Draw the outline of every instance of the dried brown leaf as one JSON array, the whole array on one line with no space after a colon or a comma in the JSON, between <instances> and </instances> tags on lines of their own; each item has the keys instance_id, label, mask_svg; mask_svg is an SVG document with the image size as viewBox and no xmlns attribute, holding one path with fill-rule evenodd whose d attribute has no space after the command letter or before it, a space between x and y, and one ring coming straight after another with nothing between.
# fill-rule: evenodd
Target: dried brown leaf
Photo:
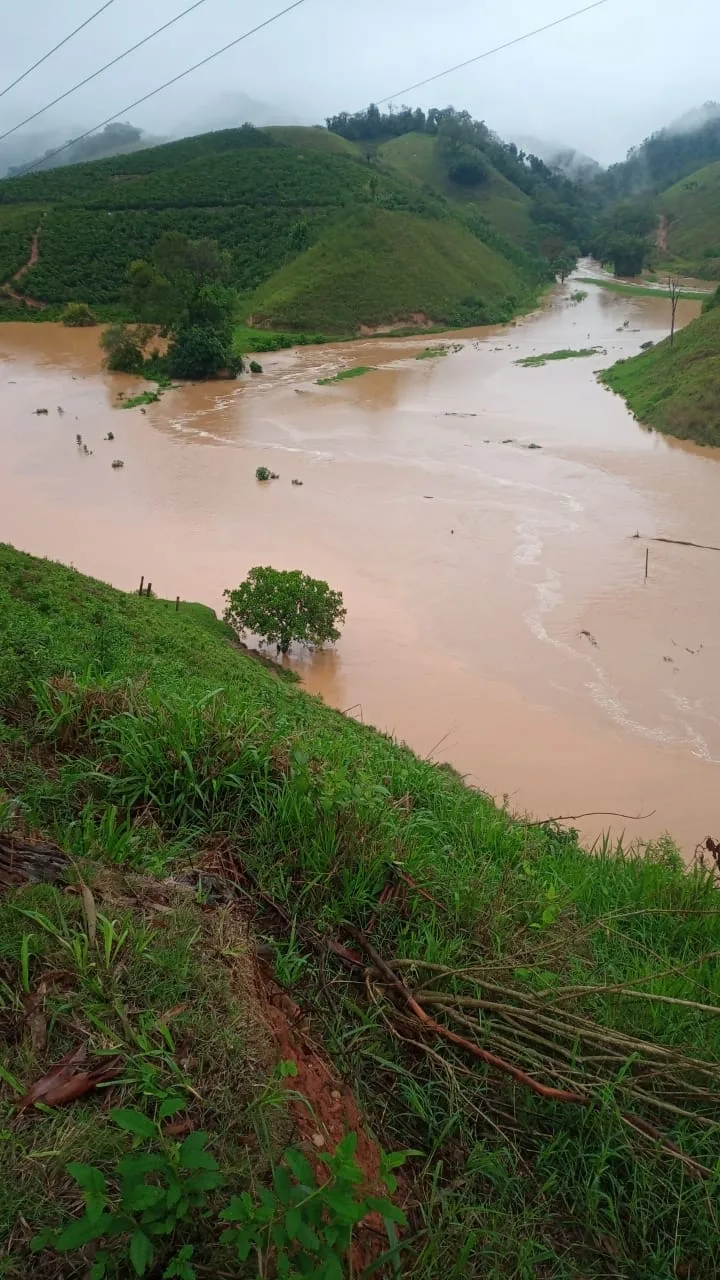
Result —
<instances>
[{"instance_id":1,"label":"dried brown leaf","mask_svg":"<svg viewBox=\"0 0 720 1280\"><path fill-rule=\"evenodd\" d=\"M81 1063L86 1059L87 1051L85 1044L81 1044L58 1063L53 1066L51 1070L34 1083L28 1092L17 1105L19 1110L23 1110L39 1101L44 1101L49 1093L73 1077L77 1072Z\"/></svg>"}]
</instances>

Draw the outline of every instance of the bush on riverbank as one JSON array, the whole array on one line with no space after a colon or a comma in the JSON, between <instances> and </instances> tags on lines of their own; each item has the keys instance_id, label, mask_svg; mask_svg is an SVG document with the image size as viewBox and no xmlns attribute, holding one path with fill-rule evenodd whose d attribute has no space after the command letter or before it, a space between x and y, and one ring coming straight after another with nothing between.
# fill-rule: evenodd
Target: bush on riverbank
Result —
<instances>
[{"instance_id":1,"label":"bush on riverbank","mask_svg":"<svg viewBox=\"0 0 720 1280\"><path fill-rule=\"evenodd\" d=\"M712 1280L720 1266L714 1207L718 1190L716 1127L720 1120L720 972L720 897L708 873L685 870L669 842L636 854L603 845L592 857L554 825L521 823L457 777L303 693L235 649L212 612L126 595L63 567L4 548L0 548L0 750L3 826L53 836L74 858L90 855L102 867L166 876L199 866L226 868L265 938L312 1040L322 1040L363 1103L385 1148L416 1147L402 1197L412 1219L401 1269L419 1280L551 1276L556 1280L629 1275L638 1280L681 1274ZM201 1009L204 988L183 968L182 991L152 942L143 953L143 981L126 1005L126 1022L89 1021L90 1048L132 1055L122 1088L128 1105L154 1109L149 1080L176 1080L186 1060L185 1022ZM3 1076L2 1125L13 1133L6 1230L23 1219L38 1228L78 1202L61 1169L79 1152L106 1170L114 1156L104 1111L92 1101L42 1119L44 1137L27 1160L27 1123L14 1117L15 1087ZM225 1173L244 1112L234 1110L232 1133L217 1094L226 1080L221 1054L194 1099ZM366 978L355 929L360 929L438 1023L421 1023L370 956ZM207 1028L216 1036L247 1025L233 993L230 1006L211 1000ZM22 967L16 942L0 956L4 989L21 1008ZM7 1275L32 1274L21 1232L13 1231ZM43 928L17 917L14 931L28 934L32 978ZM24 1052L12 1059L12 1075L26 1088L33 1060ZM218 1273L213 1243L200 1236L196 1262ZM241 1144L256 1181L266 1177L256 1146ZM196 965L204 943L185 945L182 963ZM47 999L64 1006L69 998L62 986ZM146 1041L132 1049L136 1021ZM170 1038L154 1028L162 1011ZM165 938L172 918L160 913Z\"/></svg>"}]
</instances>

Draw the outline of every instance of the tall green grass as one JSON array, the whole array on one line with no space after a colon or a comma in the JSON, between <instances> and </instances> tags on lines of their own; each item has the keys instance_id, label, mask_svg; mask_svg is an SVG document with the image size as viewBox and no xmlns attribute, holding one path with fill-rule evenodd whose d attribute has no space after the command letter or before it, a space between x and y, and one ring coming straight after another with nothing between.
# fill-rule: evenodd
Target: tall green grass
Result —
<instances>
[{"instance_id":1,"label":"tall green grass","mask_svg":"<svg viewBox=\"0 0 720 1280\"><path fill-rule=\"evenodd\" d=\"M619 361L600 376L604 383L625 398L631 411L642 423L682 439L690 439L704 445L720 446L720 307L712 307L676 335L673 344L667 339L635 357Z\"/></svg>"},{"instance_id":2,"label":"tall green grass","mask_svg":"<svg viewBox=\"0 0 720 1280\"><path fill-rule=\"evenodd\" d=\"M667 1078L687 1056L713 1065L720 1055L720 1019L700 1006L720 1007L720 897L709 871L687 871L669 840L639 853L606 844L589 855L570 832L517 820L448 769L419 759L387 737L336 713L236 651L220 624L115 591L69 570L4 548L0 552L0 747L5 794L26 827L52 833L71 853L157 873L218 851L260 913L258 926L273 938L286 982L364 1104L385 1147L418 1148L409 1198L414 1237L403 1262L403 1274L418 1277L622 1277L651 1280L685 1274L711 1280L720 1264L715 1208L720 1181L717 1145L720 1094L699 1084L689 1066ZM382 987L381 975L345 968L322 940L353 946L351 927L371 932L375 947L443 1019L442 1001L480 997L467 1007L465 1034L497 1050L548 1084L595 1077L589 1107L546 1100L427 1032ZM594 1046L548 1031L565 1012L587 1018ZM536 1012L522 1034L493 1004L499 987L520 1011L529 1000ZM661 1142L622 1119L631 1111L706 1170L702 1175ZM623 1034L641 1045L639 1049L613 1050ZM647 1068L642 1043L655 1046L656 1067Z\"/></svg>"}]
</instances>

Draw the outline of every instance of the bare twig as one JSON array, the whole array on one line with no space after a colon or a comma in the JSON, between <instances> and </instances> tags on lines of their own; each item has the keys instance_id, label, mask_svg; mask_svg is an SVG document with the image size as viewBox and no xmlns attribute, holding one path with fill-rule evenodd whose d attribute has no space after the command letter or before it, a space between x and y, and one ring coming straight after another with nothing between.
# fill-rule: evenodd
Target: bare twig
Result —
<instances>
[{"instance_id":1,"label":"bare twig","mask_svg":"<svg viewBox=\"0 0 720 1280\"><path fill-rule=\"evenodd\" d=\"M429 1016L417 1002L405 984L390 968L363 934L352 926L346 925L347 930L356 940L387 980L401 996L424 1027L470 1053L475 1057L507 1075L544 1098L587 1105L589 1100L581 1094L544 1085L519 1068L452 1031Z\"/></svg>"}]
</instances>

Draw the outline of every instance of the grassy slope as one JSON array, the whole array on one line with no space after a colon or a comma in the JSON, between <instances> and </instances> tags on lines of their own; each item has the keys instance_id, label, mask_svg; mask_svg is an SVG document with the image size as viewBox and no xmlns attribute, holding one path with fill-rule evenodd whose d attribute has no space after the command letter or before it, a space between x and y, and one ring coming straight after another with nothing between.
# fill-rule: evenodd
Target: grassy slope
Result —
<instances>
[{"instance_id":1,"label":"grassy slope","mask_svg":"<svg viewBox=\"0 0 720 1280\"><path fill-rule=\"evenodd\" d=\"M668 248L672 255L689 263L694 270L711 279L720 279L720 161L694 173L663 193L660 199L660 207L669 220ZM707 249L713 251L713 256L706 256Z\"/></svg>"},{"instance_id":2,"label":"grassy slope","mask_svg":"<svg viewBox=\"0 0 720 1280\"><path fill-rule=\"evenodd\" d=\"M278 126L264 126L261 131L275 141L302 151L319 150L323 152L339 154L358 159L362 154L353 142L329 131L323 126Z\"/></svg>"},{"instance_id":3,"label":"grassy slope","mask_svg":"<svg viewBox=\"0 0 720 1280\"><path fill-rule=\"evenodd\" d=\"M714 1221L719 1175L706 1180L620 1116L621 1110L642 1115L705 1166L717 1168L716 1128L700 1129L692 1119L696 1107L718 1123L718 1082L693 1096L693 1069L679 1064L677 1085L663 1082L682 1047L716 1065L720 1051L720 1021L695 1002L719 1003L720 910L717 889L701 872L687 873L669 846L631 856L605 849L589 857L568 834L518 822L458 778L323 705L238 653L210 618L120 593L62 567L0 547L0 745L6 822L16 805L28 829L54 833L67 850L135 870L165 871L215 846L250 870L296 923L278 944L293 996L363 1098L386 1147L417 1146L415 1239L403 1263L403 1274L429 1280L621 1277L649 1280L681 1275L710 1280L720 1267L720 1247ZM429 1001L483 995L485 1012L472 1004L436 1016L550 1084L587 1088L597 1104L589 1108L541 1098L429 1034L401 1016L374 976L370 989L331 956L319 960L305 929L347 942L346 921L372 931L375 944ZM35 1142L33 1169L47 1175L30 1206L37 1219L56 1214L54 1170L66 1151L60 1124ZM377 904L398 866L429 892ZM640 1068L643 1040L659 1045L649 1075ZM427 976L427 962L450 966L450 977ZM157 957L150 955L147 981L153 983ZM278 928L276 916L265 916L264 929ZM577 1015L589 1018L588 1042Z\"/></svg>"},{"instance_id":4,"label":"grassy slope","mask_svg":"<svg viewBox=\"0 0 720 1280\"><path fill-rule=\"evenodd\" d=\"M414 179L428 185L450 200L464 204L474 203L497 231L518 243L525 243L532 228L529 212L532 203L529 197L491 166L488 180L476 189L469 189L451 181L435 157L435 139L427 135L410 133L383 143L377 150L377 157L383 164L405 177Z\"/></svg>"},{"instance_id":5,"label":"grassy slope","mask_svg":"<svg viewBox=\"0 0 720 1280\"><path fill-rule=\"evenodd\" d=\"M28 229L40 206L44 211L39 261L17 286L29 296L54 305L77 299L106 309L120 305L128 267L134 259L150 256L154 242L166 230L181 230L192 236L211 236L231 253L233 281L241 294L247 296L291 260L309 289L304 311L313 314L312 330L332 334L352 333L362 324L385 321L408 310L398 270L391 272L381 308L370 309L358 276L344 300L342 328L338 327L335 295L350 284L349 276L329 280L329 307L319 304L320 288L326 289L327 271L314 280L312 246L352 213L377 206L406 214L417 256L436 258L439 218L446 228L456 210L441 195L385 165L373 169L377 189L370 194L368 163L355 147L323 129L228 130L83 165L27 175L0 183L7 232L0 227L0 266L8 276L29 243ZM466 240L462 256L471 286L463 292L497 300L506 253L514 260L505 272L517 301L539 277L536 265L514 257L514 247L496 242L491 254L482 242L489 236L480 227L475 238ZM375 247L366 237L362 245L371 279L387 273L386 245ZM413 295L412 310L436 313L439 299L434 287L427 297ZM301 223L310 249L292 258L291 242ZM272 327L288 326L285 310L262 312ZM457 288L449 288L450 301L457 301Z\"/></svg>"},{"instance_id":6,"label":"grassy slope","mask_svg":"<svg viewBox=\"0 0 720 1280\"><path fill-rule=\"evenodd\" d=\"M509 294L519 299L525 293L522 278L512 265L462 227L448 220L420 220L404 213L369 208L355 214L326 232L310 250L285 266L260 287L248 302L254 324L272 323L289 329L324 330L340 334L356 328L358 321L371 327L409 319L419 313L433 322L461 323L457 310L467 298L483 299L489 320L510 317L503 305Z\"/></svg>"},{"instance_id":7,"label":"grassy slope","mask_svg":"<svg viewBox=\"0 0 720 1280\"><path fill-rule=\"evenodd\" d=\"M603 381L626 399L631 410L640 421L668 434L697 441L702 444L720 446L720 307L716 306L698 318L676 335L673 348L668 339L635 357L617 363L602 375Z\"/></svg>"}]
</instances>

